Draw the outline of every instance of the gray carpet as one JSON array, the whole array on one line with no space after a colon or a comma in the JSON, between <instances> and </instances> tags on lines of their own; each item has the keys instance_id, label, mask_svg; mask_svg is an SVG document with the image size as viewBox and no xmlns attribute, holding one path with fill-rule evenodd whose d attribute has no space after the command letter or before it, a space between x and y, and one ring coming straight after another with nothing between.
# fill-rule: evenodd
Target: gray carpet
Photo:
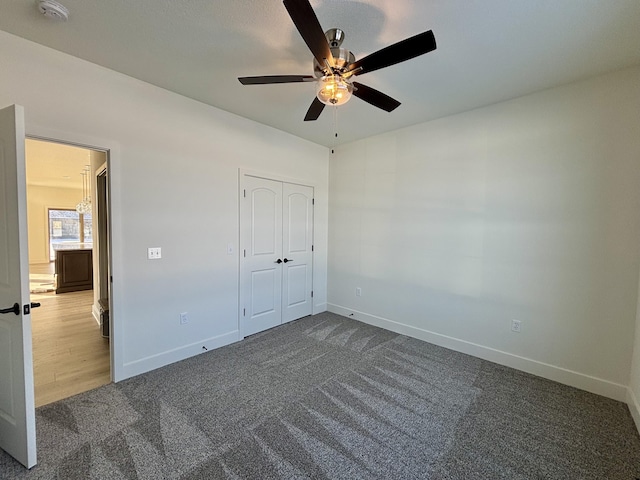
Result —
<instances>
[{"instance_id":1,"label":"gray carpet","mask_svg":"<svg viewBox=\"0 0 640 480\"><path fill-rule=\"evenodd\" d=\"M0 451L0 478L48 479L402 479L634 479L640 476L640 438L625 404L601 397L325 312L284 325L234 344L117 384L113 384L37 409L39 464L30 473Z\"/></svg>"}]
</instances>

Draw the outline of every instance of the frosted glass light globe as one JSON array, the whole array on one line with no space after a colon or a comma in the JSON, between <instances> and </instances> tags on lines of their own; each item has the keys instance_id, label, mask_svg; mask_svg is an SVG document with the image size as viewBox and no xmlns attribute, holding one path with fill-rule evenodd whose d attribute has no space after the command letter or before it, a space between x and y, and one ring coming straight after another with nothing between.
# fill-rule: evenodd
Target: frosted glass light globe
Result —
<instances>
[{"instance_id":1,"label":"frosted glass light globe","mask_svg":"<svg viewBox=\"0 0 640 480\"><path fill-rule=\"evenodd\" d=\"M332 106L338 106L347 102L351 97L353 90L353 85L347 80L337 75L328 75L318 79L317 98L324 104Z\"/></svg>"}]
</instances>

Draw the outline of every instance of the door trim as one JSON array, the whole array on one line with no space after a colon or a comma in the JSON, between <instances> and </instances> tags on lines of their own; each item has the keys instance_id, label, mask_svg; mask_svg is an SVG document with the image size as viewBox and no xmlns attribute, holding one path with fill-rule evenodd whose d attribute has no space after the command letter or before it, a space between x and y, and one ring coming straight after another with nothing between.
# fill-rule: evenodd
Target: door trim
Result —
<instances>
[{"instance_id":1,"label":"door trim","mask_svg":"<svg viewBox=\"0 0 640 480\"><path fill-rule=\"evenodd\" d=\"M271 174L261 171L257 171L249 169L239 168L239 184L242 188L243 181L243 176L249 176L282 182L311 187L314 188L314 193L316 189L315 183L298 179L296 178L283 176L275 174ZM240 191L242 191L241 187Z\"/></svg>"},{"instance_id":2,"label":"door trim","mask_svg":"<svg viewBox=\"0 0 640 480\"><path fill-rule=\"evenodd\" d=\"M121 325L122 316L119 311L120 286L114 273L122 269L116 268L121 257L118 253L122 251L122 247L117 239L120 238L120 224L113 221L115 212L121 211L117 202L119 185L113 181L115 166L114 158L120 158L119 146L111 141L81 136L74 138L73 134L54 132L36 127L32 129L28 127L25 138L84 148L105 153L106 157L106 166L109 173L107 177L107 193L108 197L107 208L107 216L109 224L108 254L109 260L109 274L111 278L110 289L110 327L111 333L109 341L110 351L110 372L111 382L117 382L126 378L123 372L124 356L122 352L123 336Z\"/></svg>"}]
</instances>

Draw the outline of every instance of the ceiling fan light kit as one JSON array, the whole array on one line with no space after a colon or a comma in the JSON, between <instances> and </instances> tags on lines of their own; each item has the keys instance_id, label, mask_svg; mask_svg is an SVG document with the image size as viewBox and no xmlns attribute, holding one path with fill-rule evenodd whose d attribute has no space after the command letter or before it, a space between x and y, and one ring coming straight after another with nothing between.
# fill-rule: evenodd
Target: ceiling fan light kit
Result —
<instances>
[{"instance_id":1,"label":"ceiling fan light kit","mask_svg":"<svg viewBox=\"0 0 640 480\"><path fill-rule=\"evenodd\" d=\"M353 84L347 79L343 78L339 75L327 75L329 76L324 76L318 80L317 97L324 105L337 106L345 104L351 97L353 90Z\"/></svg>"},{"instance_id":2,"label":"ceiling fan light kit","mask_svg":"<svg viewBox=\"0 0 640 480\"><path fill-rule=\"evenodd\" d=\"M284 0L283 3L297 29L313 55L313 72L317 82L317 95L308 110L304 120L309 121L316 120L322 112L325 105L336 106L345 104L353 95L378 108L390 112L399 106L400 102L379 91L349 79L352 77L397 64L435 50L436 46L435 38L431 30L424 32L391 45L375 52L357 61L352 52L341 47L345 37L344 32L336 27L324 33L317 18L308 0ZM239 77L238 80L244 85L254 85L313 81L314 77L306 75L273 75L269 76Z\"/></svg>"}]
</instances>

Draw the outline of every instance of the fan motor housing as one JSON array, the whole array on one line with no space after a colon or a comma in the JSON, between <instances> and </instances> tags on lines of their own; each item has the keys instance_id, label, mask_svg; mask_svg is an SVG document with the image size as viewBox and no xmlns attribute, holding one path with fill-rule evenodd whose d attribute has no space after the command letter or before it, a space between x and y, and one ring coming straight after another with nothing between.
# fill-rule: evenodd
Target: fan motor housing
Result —
<instances>
[{"instance_id":1,"label":"fan motor housing","mask_svg":"<svg viewBox=\"0 0 640 480\"><path fill-rule=\"evenodd\" d=\"M352 52L341 47L345 37L344 31L337 28L333 28L325 32L325 34L335 61L334 71L340 72L344 72L351 63L355 62L355 57ZM321 65L314 57L313 62L313 70L316 77L320 78L331 73L327 65Z\"/></svg>"},{"instance_id":2,"label":"fan motor housing","mask_svg":"<svg viewBox=\"0 0 640 480\"><path fill-rule=\"evenodd\" d=\"M334 58L335 64L335 69L341 72L346 70L347 66L355 62L355 57L352 52L346 49L337 47L339 48L331 48L331 52ZM314 71L314 75L319 78L328 74L328 69L327 65L321 65L314 57L313 61Z\"/></svg>"}]
</instances>

